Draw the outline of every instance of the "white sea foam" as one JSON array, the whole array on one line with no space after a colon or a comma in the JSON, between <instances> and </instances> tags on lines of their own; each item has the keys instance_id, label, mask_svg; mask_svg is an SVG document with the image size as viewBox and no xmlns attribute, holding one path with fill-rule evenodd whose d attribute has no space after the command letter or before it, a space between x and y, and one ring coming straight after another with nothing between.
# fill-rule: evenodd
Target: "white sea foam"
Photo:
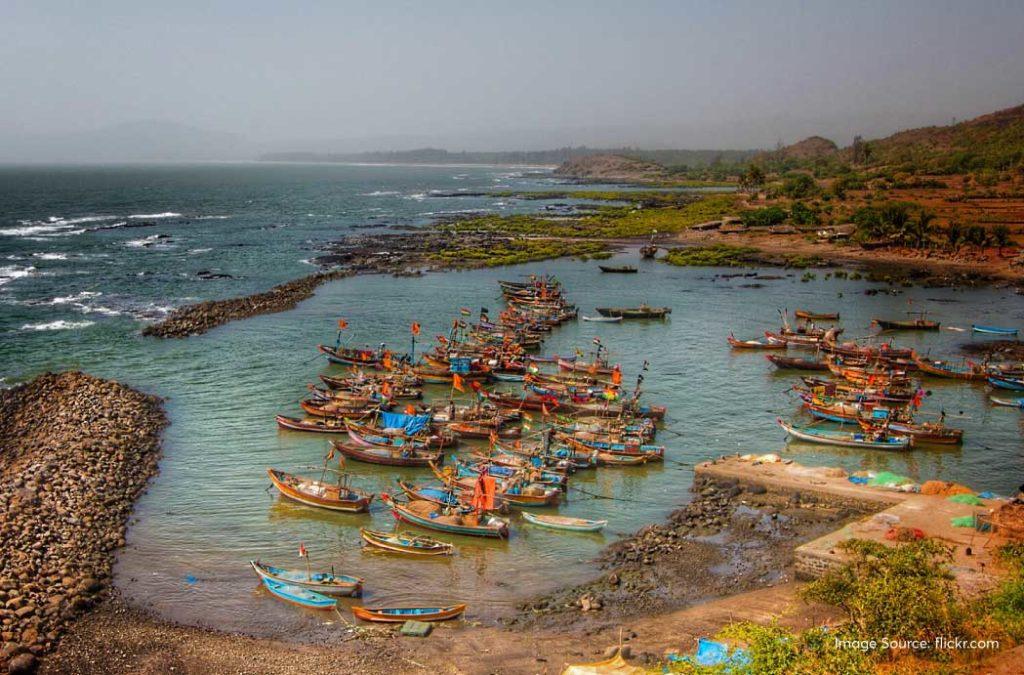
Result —
<instances>
[{"instance_id":1,"label":"white sea foam","mask_svg":"<svg viewBox=\"0 0 1024 675\"><path fill-rule=\"evenodd\" d=\"M391 190L377 190L367 193L360 193L359 197L360 196L368 196L372 197L385 196L395 196L400 194L400 192Z\"/></svg>"},{"instance_id":2,"label":"white sea foam","mask_svg":"<svg viewBox=\"0 0 1024 675\"><path fill-rule=\"evenodd\" d=\"M33 257L42 260L48 260L52 261L57 260L68 260L68 253L56 253L38 252L32 254Z\"/></svg>"},{"instance_id":3,"label":"white sea foam","mask_svg":"<svg viewBox=\"0 0 1024 675\"><path fill-rule=\"evenodd\" d=\"M174 212L162 212L164 213L150 214L133 214L128 216L129 219L158 219L165 218L180 217L182 214Z\"/></svg>"},{"instance_id":4,"label":"white sea foam","mask_svg":"<svg viewBox=\"0 0 1024 675\"><path fill-rule=\"evenodd\" d=\"M11 236L26 236L62 232L73 229L75 225L115 219L117 216L107 215L97 215L71 218L51 216L44 220L19 220L20 227L8 228L0 230L0 235ZM76 234L80 233L85 230L76 230Z\"/></svg>"},{"instance_id":5,"label":"white sea foam","mask_svg":"<svg viewBox=\"0 0 1024 675\"><path fill-rule=\"evenodd\" d=\"M162 243L170 243L167 235L155 234L139 239L131 240L124 242L124 246L134 248L147 248Z\"/></svg>"},{"instance_id":6,"label":"white sea foam","mask_svg":"<svg viewBox=\"0 0 1024 675\"><path fill-rule=\"evenodd\" d=\"M95 324L93 321L76 321L57 320L48 323L32 324L26 324L21 327L22 330L42 331L53 330L66 330L84 328Z\"/></svg>"},{"instance_id":7,"label":"white sea foam","mask_svg":"<svg viewBox=\"0 0 1024 675\"><path fill-rule=\"evenodd\" d=\"M194 249L189 249L188 252L190 254L195 255L209 252L213 250L212 248L198 248Z\"/></svg>"},{"instance_id":8,"label":"white sea foam","mask_svg":"<svg viewBox=\"0 0 1024 675\"><path fill-rule=\"evenodd\" d=\"M60 305L80 302L84 300L102 295L102 292L92 291L83 291L79 293L71 296L57 296L48 301L42 303L40 304L55 305Z\"/></svg>"},{"instance_id":9,"label":"white sea foam","mask_svg":"<svg viewBox=\"0 0 1024 675\"><path fill-rule=\"evenodd\" d=\"M34 275L37 271L34 266L21 267L14 265L0 267L0 285L4 285L18 279Z\"/></svg>"}]
</instances>

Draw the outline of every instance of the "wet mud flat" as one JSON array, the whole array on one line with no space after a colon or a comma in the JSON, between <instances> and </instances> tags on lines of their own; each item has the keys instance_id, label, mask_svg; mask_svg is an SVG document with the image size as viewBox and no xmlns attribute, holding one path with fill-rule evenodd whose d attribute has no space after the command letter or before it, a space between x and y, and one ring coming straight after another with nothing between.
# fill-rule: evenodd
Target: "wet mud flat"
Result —
<instances>
[{"instance_id":1,"label":"wet mud flat","mask_svg":"<svg viewBox=\"0 0 1024 675\"><path fill-rule=\"evenodd\" d=\"M692 489L693 501L669 515L665 523L644 527L632 536L609 545L596 560L602 572L596 579L527 601L521 605L518 613L506 621L507 625L524 628L576 626L585 630L600 630L622 620L672 611L718 598L785 583L795 578L794 551L798 546L834 530L875 510L869 505L836 503L812 494L770 492L758 485L742 485L738 481L698 475Z\"/></svg>"}]
</instances>

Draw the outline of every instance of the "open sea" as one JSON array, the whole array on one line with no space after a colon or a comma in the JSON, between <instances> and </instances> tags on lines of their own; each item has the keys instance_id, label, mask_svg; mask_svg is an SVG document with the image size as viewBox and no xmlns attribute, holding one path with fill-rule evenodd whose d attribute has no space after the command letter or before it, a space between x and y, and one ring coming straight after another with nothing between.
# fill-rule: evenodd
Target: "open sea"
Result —
<instances>
[{"instance_id":1,"label":"open sea","mask_svg":"<svg viewBox=\"0 0 1024 675\"><path fill-rule=\"evenodd\" d=\"M180 304L252 293L311 272L316 245L353 231L428 223L435 216L472 211L511 213L543 209L547 203L495 197L441 197L436 192L549 189L558 184L542 170L484 167L210 164L94 167L0 167L0 375L7 386L48 370L79 368L166 397L169 416L160 473L139 503L116 568L116 583L129 598L175 620L264 635L310 638L330 632L338 618L288 606L262 593L246 561L256 558L282 566L301 567L298 544L307 546L314 566L366 577L366 604L470 603L469 618L492 622L526 597L593 576L592 560L602 547L686 503L694 464L722 454L778 452L806 463L894 471L921 480L940 477L1006 495L1020 483L1024 461L1021 411L989 405L986 385L928 379L924 414L945 410L950 424L966 429L963 447L892 453L789 444L774 419L798 415L798 400L787 391L799 376L776 372L760 353L732 353L724 340L730 331L745 339L779 327L778 308L841 311L846 337L868 336L871 317L903 317L909 301L945 326L940 332L900 334L897 343L952 356L960 343L972 340L971 323L1024 326L1024 300L1006 289L900 289L899 294L864 295L876 283L830 278L820 269L813 280L801 283L802 271L759 270L780 279L722 278L738 270L669 267L626 250L611 261L640 265L637 275L601 275L595 262L559 260L501 269L431 274L419 278L357 277L327 284L295 310L232 323L184 341L140 337L140 328ZM299 414L297 403L320 372L343 372L317 356L316 343L333 343L337 318L347 318L351 343L408 348L410 321L423 324L423 338L444 332L460 308L501 307L497 280L544 272L556 274L584 315L599 305L670 305L671 320L610 325L575 322L554 330L543 352L569 354L600 337L631 383L644 359L650 361L644 399L670 408L657 441L668 448L664 465L576 474L562 514L610 520L604 534L576 535L537 529L514 517L510 542L455 537L459 554L450 560L408 560L360 551L359 526L390 530L393 518L376 501L370 515L332 514L281 501L268 488L267 466L313 474L328 447L325 437L277 430L274 414ZM426 481L430 472L347 463L364 488L394 492L396 476Z\"/></svg>"}]
</instances>

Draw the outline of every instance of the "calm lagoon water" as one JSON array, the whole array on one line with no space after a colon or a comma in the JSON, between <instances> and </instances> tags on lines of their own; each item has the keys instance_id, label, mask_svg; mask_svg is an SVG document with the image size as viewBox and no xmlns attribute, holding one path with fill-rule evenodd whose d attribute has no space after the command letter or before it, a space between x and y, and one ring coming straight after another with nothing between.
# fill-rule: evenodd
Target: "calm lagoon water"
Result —
<instances>
[{"instance_id":1,"label":"calm lagoon water","mask_svg":"<svg viewBox=\"0 0 1024 675\"><path fill-rule=\"evenodd\" d=\"M847 336L868 336L872 316L901 316L912 303L947 326L1024 325L1021 298L1005 290L904 289L901 294L865 296L866 282L818 278L806 284L795 273L746 289L753 279L717 277L727 270L674 268L624 252L612 262L640 264L638 275L602 275L594 262L562 260L503 269L427 275L421 278L358 277L326 285L294 311L236 322L185 341L140 338L139 327L178 303L249 293L311 271L315 243L335 238L357 224L425 223L436 214L467 210L510 212L542 208L544 204L488 197L436 198L430 191L551 188L553 181L539 173L502 168L210 165L196 166L0 169L0 374L9 384L49 369L80 368L166 397L170 420L160 474L140 502L115 573L127 596L178 620L270 635L313 636L330 631L332 619L286 606L260 592L246 561L256 557L285 566L300 566L299 542L309 548L314 565L366 577L367 603L470 602L472 618L492 621L524 597L593 575L591 560L605 544L665 515L687 500L694 463L729 452L780 452L806 463L895 471L921 480L940 477L1007 494L1019 483L1024 459L1021 413L988 405L986 386L929 380L925 413L943 410L967 432L964 447L893 454L786 444L774 417L796 415L797 400L786 392L799 378L776 372L760 353L731 353L724 336L752 337L778 325L777 308L841 310ZM410 561L360 551L358 527L391 528L392 517L377 504L369 516L324 513L284 502L267 490L266 467L313 472L327 449L326 438L277 430L275 413L296 414L307 384L331 369L316 355L315 344L333 341L336 318L347 318L352 342L408 348L408 323L419 320L425 336L443 333L459 307L499 307L498 279L543 272L555 273L585 315L599 305L667 304L674 309L670 321L612 325L572 323L554 331L544 352L569 353L600 336L631 381L644 359L651 361L644 396L670 408L658 441L669 448L665 465L576 475L572 484L603 499L573 491L559 513L610 520L605 534L577 536L536 529L515 519L508 543L455 538L460 551L451 561ZM392 492L396 476L427 480L428 472L348 463L363 487ZM950 355L971 333L946 330L898 336L899 343ZM196 274L204 270L233 277L203 281Z\"/></svg>"}]
</instances>

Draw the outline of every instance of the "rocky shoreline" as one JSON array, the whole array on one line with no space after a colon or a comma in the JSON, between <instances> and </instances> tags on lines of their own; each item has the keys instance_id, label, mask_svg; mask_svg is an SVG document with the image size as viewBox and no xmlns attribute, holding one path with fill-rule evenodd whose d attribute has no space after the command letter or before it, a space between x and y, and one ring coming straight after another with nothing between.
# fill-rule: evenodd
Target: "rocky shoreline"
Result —
<instances>
[{"instance_id":1,"label":"rocky shoreline","mask_svg":"<svg viewBox=\"0 0 1024 675\"><path fill-rule=\"evenodd\" d=\"M318 286L327 282L351 276L355 273L349 270L333 270L305 276L276 286L265 292L221 300L206 301L177 308L161 321L147 326L142 331L142 335L165 338L181 338L204 333L216 327L236 320L264 314L275 313L292 309L300 302L311 297Z\"/></svg>"},{"instance_id":2,"label":"rocky shoreline","mask_svg":"<svg viewBox=\"0 0 1024 675\"><path fill-rule=\"evenodd\" d=\"M665 523L650 525L606 548L597 560L603 572L597 579L528 601L505 623L518 627L563 627L574 624L588 630L597 629L607 623L676 610L713 599L784 583L795 578L793 550L799 545L833 530L865 513L845 505L832 504L808 495L783 495L767 493L763 488L740 485L731 481L716 482L699 476L695 480L692 501L670 514Z\"/></svg>"},{"instance_id":3,"label":"rocky shoreline","mask_svg":"<svg viewBox=\"0 0 1024 675\"><path fill-rule=\"evenodd\" d=\"M119 383L76 372L48 373L22 385L0 392L0 530L3 554L0 558L0 616L2 644L0 667L11 673L33 672L40 657L52 651L71 624L108 594L115 551L124 545L126 524L135 500L157 470L161 432L167 423L160 398L135 391Z\"/></svg>"}]
</instances>

